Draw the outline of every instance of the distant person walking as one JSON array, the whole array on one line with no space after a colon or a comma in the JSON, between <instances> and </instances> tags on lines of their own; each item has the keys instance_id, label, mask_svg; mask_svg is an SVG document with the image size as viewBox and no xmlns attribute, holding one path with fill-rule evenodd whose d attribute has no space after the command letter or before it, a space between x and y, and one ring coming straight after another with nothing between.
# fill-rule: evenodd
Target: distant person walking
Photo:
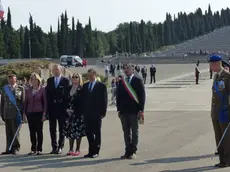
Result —
<instances>
[{"instance_id":1,"label":"distant person walking","mask_svg":"<svg viewBox=\"0 0 230 172\"><path fill-rule=\"evenodd\" d=\"M196 65L195 72L196 84L199 84L199 77L200 73L199 68L199 60L198 63Z\"/></svg>"},{"instance_id":2,"label":"distant person walking","mask_svg":"<svg viewBox=\"0 0 230 172\"><path fill-rule=\"evenodd\" d=\"M108 78L109 74L109 67L107 63L105 66L105 77Z\"/></svg>"},{"instance_id":3,"label":"distant person walking","mask_svg":"<svg viewBox=\"0 0 230 172\"><path fill-rule=\"evenodd\" d=\"M143 81L145 85L146 83L147 73L147 69L145 65L141 70Z\"/></svg>"},{"instance_id":4,"label":"distant person walking","mask_svg":"<svg viewBox=\"0 0 230 172\"><path fill-rule=\"evenodd\" d=\"M115 66L116 65L112 64L110 66L110 72L113 77L115 77Z\"/></svg>"},{"instance_id":5,"label":"distant person walking","mask_svg":"<svg viewBox=\"0 0 230 172\"><path fill-rule=\"evenodd\" d=\"M156 76L156 68L153 64L150 68L150 83L151 85L153 81L154 84L156 81L155 74Z\"/></svg>"}]
</instances>

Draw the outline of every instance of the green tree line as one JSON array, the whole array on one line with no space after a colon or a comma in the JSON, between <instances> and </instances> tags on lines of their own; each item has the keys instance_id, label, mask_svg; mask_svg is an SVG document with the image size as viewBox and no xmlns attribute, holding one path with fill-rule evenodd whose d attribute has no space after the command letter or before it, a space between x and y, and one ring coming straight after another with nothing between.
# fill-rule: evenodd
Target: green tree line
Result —
<instances>
[{"instance_id":1,"label":"green tree line","mask_svg":"<svg viewBox=\"0 0 230 172\"><path fill-rule=\"evenodd\" d=\"M81 22L73 17L71 19L71 26L68 25L70 19L68 17L67 12L60 15L58 22L56 32L54 32L52 26L47 34L44 32L41 27L34 22L32 15L29 16L29 26L21 26L17 31L12 27L10 7L8 10L6 20L1 20L0 27L0 57L7 58L58 58L60 55L69 54L79 55L81 57L100 57L106 55L118 53L139 53L152 52L164 46L176 44L186 41L213 31L218 28L230 25L230 8L220 10L213 13L209 4L208 10L202 11L200 7L193 13L180 12L176 15L173 16L167 12L165 21L158 23L146 22L142 20L139 22L120 23L116 29L107 33L92 28L90 17L87 25L83 26Z\"/></svg>"}]
</instances>

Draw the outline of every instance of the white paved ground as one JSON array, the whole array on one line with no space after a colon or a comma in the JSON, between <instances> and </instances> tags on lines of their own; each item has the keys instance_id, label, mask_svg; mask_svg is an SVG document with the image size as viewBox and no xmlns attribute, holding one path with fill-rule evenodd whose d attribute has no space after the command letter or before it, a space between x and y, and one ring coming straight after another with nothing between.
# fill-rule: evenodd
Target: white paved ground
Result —
<instances>
[{"instance_id":1,"label":"white paved ground","mask_svg":"<svg viewBox=\"0 0 230 172\"><path fill-rule=\"evenodd\" d=\"M115 111L115 107L110 106L106 117L103 121L102 148L100 157L97 159L83 159L82 155L87 153L87 141L84 137L81 150L83 152L79 158L73 157L68 157L64 155L50 155L46 154L42 156L26 156L30 149L29 135L27 125L23 126L21 133L21 141L22 143L21 154L17 156L0 156L0 172L17 172L21 171L36 172L60 172L65 171L72 172L76 171L89 172L177 172L181 171L185 172L224 171L228 172L230 169L218 170L212 166L218 162L217 158L211 159L215 149L214 137L210 118L211 82L208 78L208 74L203 67L203 71L200 84L195 86L194 81L194 73L190 73L186 71L173 76L166 77L164 81L159 82L155 85L146 85L147 99L145 118L145 124L140 126L140 145L136 160L120 160L119 158L123 151L124 145L120 122ZM51 149L47 121L44 127L44 153L48 153ZM5 144L4 128L0 125L0 150L4 150ZM64 151L68 152L68 143L67 141Z\"/></svg>"}]
</instances>

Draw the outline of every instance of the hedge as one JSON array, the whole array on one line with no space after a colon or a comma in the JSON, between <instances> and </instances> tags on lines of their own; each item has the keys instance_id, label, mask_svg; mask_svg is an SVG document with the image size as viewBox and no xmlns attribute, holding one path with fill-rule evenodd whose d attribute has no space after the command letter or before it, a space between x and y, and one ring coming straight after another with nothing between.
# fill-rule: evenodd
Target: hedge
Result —
<instances>
[{"instance_id":1,"label":"hedge","mask_svg":"<svg viewBox=\"0 0 230 172\"><path fill-rule=\"evenodd\" d=\"M8 70L12 70L16 72L17 73L17 77L18 79L22 79L24 78L29 79L30 75L34 72L37 72L41 70L42 69L52 69L49 67L55 63L51 63L53 62L42 60L32 60L34 61L29 61L21 63L10 63L6 65L2 66L0 66L0 86L1 88L6 84L8 83L6 75L6 73ZM107 86L107 78L101 75L97 76L100 78L101 82L105 83ZM83 73L82 75L84 82L87 82L87 73Z\"/></svg>"}]
</instances>

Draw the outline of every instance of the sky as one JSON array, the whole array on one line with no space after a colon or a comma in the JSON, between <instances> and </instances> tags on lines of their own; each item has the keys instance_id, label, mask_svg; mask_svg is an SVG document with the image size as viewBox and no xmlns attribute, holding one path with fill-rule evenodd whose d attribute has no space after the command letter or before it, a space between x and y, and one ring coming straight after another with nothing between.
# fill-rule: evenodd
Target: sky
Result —
<instances>
[{"instance_id":1,"label":"sky","mask_svg":"<svg viewBox=\"0 0 230 172\"><path fill-rule=\"evenodd\" d=\"M40 26L41 26L46 33L49 29L52 24L53 30L57 30L57 24L58 18L66 9L68 14L69 20L69 24L73 15L77 21L78 18L80 22L87 25L89 17L91 17L92 28L98 28L96 29L107 32L115 29L119 23L134 21L139 21L142 19L145 21L160 22L164 21L167 11L173 15L181 11L188 12L186 13L193 12L199 7L204 11L208 8L208 4L211 4L212 11L222 10L220 9L230 7L230 0L1 0L4 6L5 12L7 12L7 8L10 7L12 16L12 23L15 29L19 28L20 25L28 25L29 12L33 17L34 21Z\"/></svg>"}]
</instances>

